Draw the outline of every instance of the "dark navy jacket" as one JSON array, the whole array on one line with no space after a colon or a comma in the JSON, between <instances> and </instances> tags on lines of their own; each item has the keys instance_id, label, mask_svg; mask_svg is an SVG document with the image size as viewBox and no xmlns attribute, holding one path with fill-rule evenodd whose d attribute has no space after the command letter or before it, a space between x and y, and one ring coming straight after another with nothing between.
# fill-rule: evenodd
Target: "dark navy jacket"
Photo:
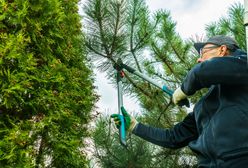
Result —
<instances>
[{"instance_id":1,"label":"dark navy jacket","mask_svg":"<svg viewBox=\"0 0 248 168\"><path fill-rule=\"evenodd\" d=\"M202 62L193 67L186 77L181 87L184 93L188 95L192 95L198 90L205 88L209 88L207 94L198 101L192 112L187 115L183 121L177 124L172 129L163 129L147 126L141 123L138 124L133 131L133 133L148 141L161 146L169 148L180 148L188 145L198 156L198 166L200 167L237 168L248 167L248 68L246 54L240 50L238 50L231 55L233 56L218 57Z\"/></svg>"}]
</instances>

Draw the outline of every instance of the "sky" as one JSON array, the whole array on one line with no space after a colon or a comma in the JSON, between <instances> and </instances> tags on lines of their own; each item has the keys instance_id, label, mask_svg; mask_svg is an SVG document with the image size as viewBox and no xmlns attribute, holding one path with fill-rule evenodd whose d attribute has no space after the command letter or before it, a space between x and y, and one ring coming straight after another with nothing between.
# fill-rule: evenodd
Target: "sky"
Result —
<instances>
[{"instance_id":1,"label":"sky","mask_svg":"<svg viewBox=\"0 0 248 168\"><path fill-rule=\"evenodd\" d=\"M195 36L196 35L200 36L204 36L205 28L206 24L220 20L218 19L227 15L228 8L238 2L242 4L245 2L242 0L145 0L152 14L156 11L161 9L170 11L171 16L174 21L177 22L176 31L180 34L183 39L187 39ZM93 70L96 74L96 79L95 84L97 87L97 92L100 96L100 100L96 104L98 108L97 111L107 113L117 113L118 109L117 90L113 88L113 87L107 79L104 73ZM140 108L136 99L124 96L123 100L125 108L131 113L140 112ZM87 0L82 0L82 4Z\"/></svg>"},{"instance_id":2,"label":"sky","mask_svg":"<svg viewBox=\"0 0 248 168\"><path fill-rule=\"evenodd\" d=\"M218 21L220 17L228 15L227 14L228 8L232 5L239 2L242 4L244 3L243 0L172 0L146 0L146 2L149 7L150 11L155 11L159 9L165 9L170 11L173 20L177 22L177 30L182 37L184 38L188 38L196 34L200 35L204 34L204 29L206 24L210 24L209 23L214 21Z\"/></svg>"}]
</instances>

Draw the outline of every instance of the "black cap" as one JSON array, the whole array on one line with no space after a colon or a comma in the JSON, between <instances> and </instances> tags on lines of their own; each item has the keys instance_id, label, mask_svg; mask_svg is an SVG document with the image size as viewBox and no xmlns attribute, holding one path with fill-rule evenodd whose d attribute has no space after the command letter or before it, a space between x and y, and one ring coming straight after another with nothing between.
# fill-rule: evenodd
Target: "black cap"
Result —
<instances>
[{"instance_id":1,"label":"black cap","mask_svg":"<svg viewBox=\"0 0 248 168\"><path fill-rule=\"evenodd\" d=\"M236 41L232 38L228 36L222 35L217 35L215 36L214 36L210 38L205 42L198 43L194 43L194 46L198 53L200 53L200 49L204 47L207 44L212 44L220 46L222 45L226 45L228 49L232 50L237 49L240 47L238 46Z\"/></svg>"}]
</instances>

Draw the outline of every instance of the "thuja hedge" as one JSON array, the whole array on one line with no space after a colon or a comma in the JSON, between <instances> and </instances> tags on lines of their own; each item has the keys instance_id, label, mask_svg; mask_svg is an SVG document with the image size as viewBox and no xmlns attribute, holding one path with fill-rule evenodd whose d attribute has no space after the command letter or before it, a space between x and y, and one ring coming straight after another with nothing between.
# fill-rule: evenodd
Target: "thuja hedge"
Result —
<instances>
[{"instance_id":1,"label":"thuja hedge","mask_svg":"<svg viewBox=\"0 0 248 168\"><path fill-rule=\"evenodd\" d=\"M85 57L83 35L81 31L80 17L78 13L78 0L0 0L0 167L86 167L87 163L85 155L82 151L84 144L84 137L88 136L87 125L90 120L90 116L96 97L93 91L93 78Z\"/></svg>"}]
</instances>

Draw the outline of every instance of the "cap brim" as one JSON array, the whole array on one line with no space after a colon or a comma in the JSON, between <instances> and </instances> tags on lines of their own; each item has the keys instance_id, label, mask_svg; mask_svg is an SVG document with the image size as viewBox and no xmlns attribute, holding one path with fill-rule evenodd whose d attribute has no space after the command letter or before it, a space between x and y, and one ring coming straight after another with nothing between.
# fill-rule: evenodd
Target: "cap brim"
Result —
<instances>
[{"instance_id":1,"label":"cap brim","mask_svg":"<svg viewBox=\"0 0 248 168\"><path fill-rule=\"evenodd\" d=\"M200 54L200 49L203 48L206 43L194 43L194 46L198 53Z\"/></svg>"}]
</instances>

